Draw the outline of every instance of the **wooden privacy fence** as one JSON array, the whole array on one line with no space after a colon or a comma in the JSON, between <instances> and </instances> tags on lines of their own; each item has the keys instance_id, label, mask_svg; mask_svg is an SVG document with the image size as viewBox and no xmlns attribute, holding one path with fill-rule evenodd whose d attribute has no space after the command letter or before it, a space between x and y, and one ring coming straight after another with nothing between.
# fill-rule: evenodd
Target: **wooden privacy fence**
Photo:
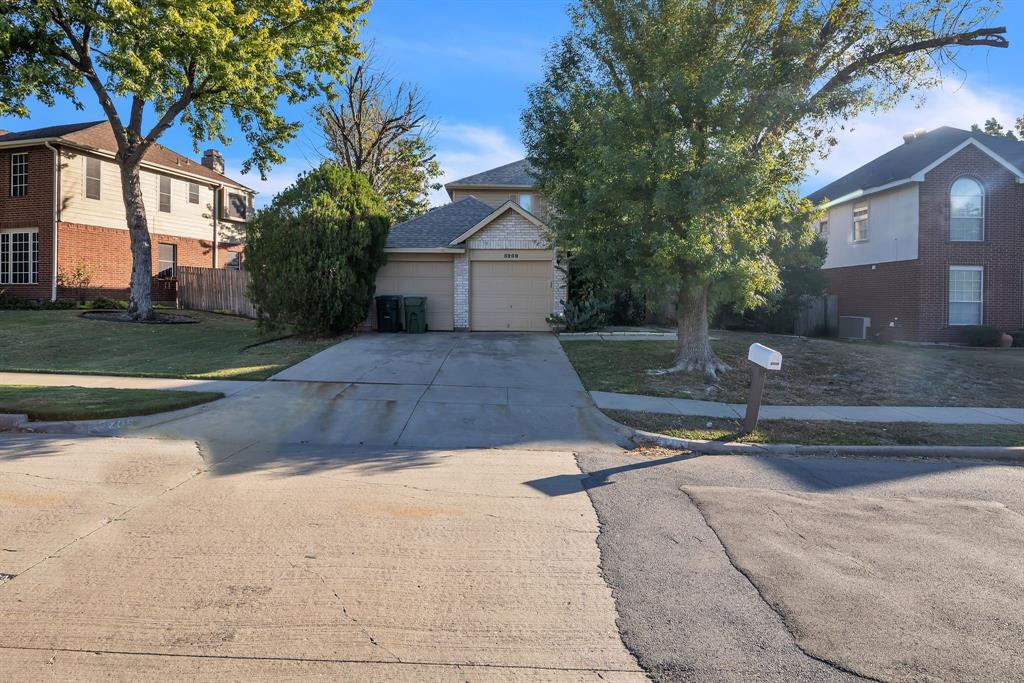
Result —
<instances>
[{"instance_id":1,"label":"wooden privacy fence","mask_svg":"<svg viewBox=\"0 0 1024 683\"><path fill-rule=\"evenodd\" d=\"M257 318L256 309L246 295L250 279L249 272L242 270L179 266L177 272L178 308L211 311L230 311L238 315L250 318Z\"/></svg>"},{"instance_id":2,"label":"wooden privacy fence","mask_svg":"<svg viewBox=\"0 0 1024 683\"><path fill-rule=\"evenodd\" d=\"M793 334L805 336L832 336L838 333L838 299L836 295L829 295L813 296L807 295L801 298L802 307L795 321Z\"/></svg>"}]
</instances>

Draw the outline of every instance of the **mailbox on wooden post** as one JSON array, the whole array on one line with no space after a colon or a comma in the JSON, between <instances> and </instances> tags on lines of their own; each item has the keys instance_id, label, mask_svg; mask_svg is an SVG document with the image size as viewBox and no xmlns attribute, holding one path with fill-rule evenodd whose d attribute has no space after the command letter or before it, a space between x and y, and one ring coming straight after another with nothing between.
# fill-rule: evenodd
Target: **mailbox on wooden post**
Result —
<instances>
[{"instance_id":1,"label":"mailbox on wooden post","mask_svg":"<svg viewBox=\"0 0 1024 683\"><path fill-rule=\"evenodd\" d=\"M759 343L754 343L748 349L748 360L753 364L751 386L743 428L743 433L751 433L756 427L767 370L780 370L782 361L782 354Z\"/></svg>"}]
</instances>

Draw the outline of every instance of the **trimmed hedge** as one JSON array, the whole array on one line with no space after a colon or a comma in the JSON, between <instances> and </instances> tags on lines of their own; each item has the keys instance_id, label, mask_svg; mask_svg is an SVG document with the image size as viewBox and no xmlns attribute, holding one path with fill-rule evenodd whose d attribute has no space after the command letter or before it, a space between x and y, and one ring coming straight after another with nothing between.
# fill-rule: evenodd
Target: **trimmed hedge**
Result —
<instances>
[{"instance_id":1,"label":"trimmed hedge","mask_svg":"<svg viewBox=\"0 0 1024 683\"><path fill-rule=\"evenodd\" d=\"M983 325L965 327L964 332L968 345L976 347L995 347L1000 346L1003 333L1000 329L991 326Z\"/></svg>"}]
</instances>

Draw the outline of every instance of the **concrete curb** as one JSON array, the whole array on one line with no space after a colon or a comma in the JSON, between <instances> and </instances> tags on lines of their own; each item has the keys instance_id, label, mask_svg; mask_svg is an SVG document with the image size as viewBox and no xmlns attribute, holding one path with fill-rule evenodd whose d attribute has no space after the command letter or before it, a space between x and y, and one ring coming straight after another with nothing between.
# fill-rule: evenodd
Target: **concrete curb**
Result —
<instances>
[{"instance_id":1,"label":"concrete curb","mask_svg":"<svg viewBox=\"0 0 1024 683\"><path fill-rule=\"evenodd\" d=\"M0 413L0 431L9 430L17 430L22 428L28 422L28 418L26 414L10 414Z\"/></svg>"},{"instance_id":2,"label":"concrete curb","mask_svg":"<svg viewBox=\"0 0 1024 683\"><path fill-rule=\"evenodd\" d=\"M982 460L990 460L1024 464L1024 447L909 446L823 445L777 444L755 444L684 439L635 429L607 418L615 423L620 434L637 445L654 445L712 455L779 455L899 457Z\"/></svg>"}]
</instances>

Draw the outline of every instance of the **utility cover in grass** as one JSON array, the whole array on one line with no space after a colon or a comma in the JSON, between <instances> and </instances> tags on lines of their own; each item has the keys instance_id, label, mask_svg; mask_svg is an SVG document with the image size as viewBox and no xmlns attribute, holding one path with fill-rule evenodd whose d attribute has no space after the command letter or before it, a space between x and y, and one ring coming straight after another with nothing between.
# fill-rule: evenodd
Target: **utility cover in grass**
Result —
<instances>
[{"instance_id":1,"label":"utility cover in grass","mask_svg":"<svg viewBox=\"0 0 1024 683\"><path fill-rule=\"evenodd\" d=\"M803 651L854 672L885 681L1024 681L1024 517L994 502L912 498L874 498L717 487L683 487L722 542L733 564L749 578L767 602L781 615Z\"/></svg>"}]
</instances>

